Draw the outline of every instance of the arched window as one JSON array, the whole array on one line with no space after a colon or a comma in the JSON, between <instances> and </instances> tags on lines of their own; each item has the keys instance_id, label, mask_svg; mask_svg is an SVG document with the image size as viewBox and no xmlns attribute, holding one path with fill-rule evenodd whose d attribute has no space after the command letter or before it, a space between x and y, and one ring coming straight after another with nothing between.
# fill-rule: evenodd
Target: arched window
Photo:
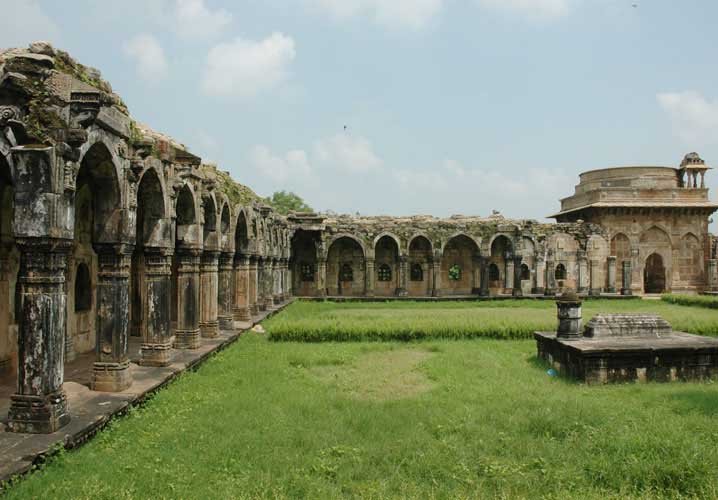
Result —
<instances>
[{"instance_id":1,"label":"arched window","mask_svg":"<svg viewBox=\"0 0 718 500\"><path fill-rule=\"evenodd\" d=\"M344 263L341 268L339 278L340 281L345 282L349 282L353 281L353 270L351 264L348 263Z\"/></svg>"},{"instance_id":2,"label":"arched window","mask_svg":"<svg viewBox=\"0 0 718 500\"><path fill-rule=\"evenodd\" d=\"M555 273L555 279L558 280L565 280L567 275L565 266L563 264L559 264L556 266Z\"/></svg>"},{"instance_id":3,"label":"arched window","mask_svg":"<svg viewBox=\"0 0 718 500\"><path fill-rule=\"evenodd\" d=\"M302 281L307 282L313 282L315 273L314 265L310 263L302 263L300 267L301 277Z\"/></svg>"},{"instance_id":4,"label":"arched window","mask_svg":"<svg viewBox=\"0 0 718 500\"><path fill-rule=\"evenodd\" d=\"M75 279L75 293L74 297L75 305L75 312L82 312L90 310L91 306L91 285L89 269L85 263L80 263L77 267Z\"/></svg>"},{"instance_id":5,"label":"arched window","mask_svg":"<svg viewBox=\"0 0 718 500\"><path fill-rule=\"evenodd\" d=\"M391 267L387 264L381 264L378 269L378 280L385 282L391 281L392 277L392 272Z\"/></svg>"},{"instance_id":6,"label":"arched window","mask_svg":"<svg viewBox=\"0 0 718 500\"><path fill-rule=\"evenodd\" d=\"M499 281L500 279L500 274L498 266L494 263L491 263L489 267L489 281Z\"/></svg>"},{"instance_id":7,"label":"arched window","mask_svg":"<svg viewBox=\"0 0 718 500\"><path fill-rule=\"evenodd\" d=\"M521 280L529 280L531 279L531 275L530 270L527 264L522 264L521 267Z\"/></svg>"},{"instance_id":8,"label":"arched window","mask_svg":"<svg viewBox=\"0 0 718 500\"><path fill-rule=\"evenodd\" d=\"M457 264L455 264L450 267L448 271L448 275L449 279L455 281L459 281L461 278L461 267Z\"/></svg>"},{"instance_id":9,"label":"arched window","mask_svg":"<svg viewBox=\"0 0 718 500\"><path fill-rule=\"evenodd\" d=\"M411 267L410 276L410 280L413 281L423 281L423 269L420 263L414 263Z\"/></svg>"}]
</instances>

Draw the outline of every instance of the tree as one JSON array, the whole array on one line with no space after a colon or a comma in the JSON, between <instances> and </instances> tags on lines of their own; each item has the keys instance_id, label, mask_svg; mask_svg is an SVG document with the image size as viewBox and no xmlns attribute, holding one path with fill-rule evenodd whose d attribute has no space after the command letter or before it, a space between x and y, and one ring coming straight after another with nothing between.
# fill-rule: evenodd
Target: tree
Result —
<instances>
[{"instance_id":1,"label":"tree","mask_svg":"<svg viewBox=\"0 0 718 500\"><path fill-rule=\"evenodd\" d=\"M277 191L269 198L266 200L281 214L286 215L293 211L301 212L302 211L314 211L300 196L292 192L282 191Z\"/></svg>"}]
</instances>

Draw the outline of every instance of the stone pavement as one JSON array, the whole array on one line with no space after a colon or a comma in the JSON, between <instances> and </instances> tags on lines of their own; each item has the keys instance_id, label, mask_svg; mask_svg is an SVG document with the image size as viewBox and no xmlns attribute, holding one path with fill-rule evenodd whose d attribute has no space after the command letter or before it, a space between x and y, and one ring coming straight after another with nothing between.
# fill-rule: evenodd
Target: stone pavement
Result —
<instances>
[{"instance_id":1,"label":"stone pavement","mask_svg":"<svg viewBox=\"0 0 718 500\"><path fill-rule=\"evenodd\" d=\"M5 426L10 395L14 389L6 380L0 380L0 482L30 471L34 463L42 462L58 445L69 449L79 446L108 424L111 419L125 413L130 406L140 403L185 371L196 367L212 355L236 341L242 333L287 305L290 301L262 312L250 322L234 322L234 330L220 332L220 336L214 339L202 339L202 346L193 350L175 350L173 363L166 367L148 367L135 364L139 360L140 338L131 337L129 350L132 362L131 367L133 383L129 389L118 393L93 391L89 389L90 376L94 353L82 355L66 366L66 377L63 386L67 395L71 416L70 423L58 431L50 434L28 434L5 432Z\"/></svg>"}]
</instances>

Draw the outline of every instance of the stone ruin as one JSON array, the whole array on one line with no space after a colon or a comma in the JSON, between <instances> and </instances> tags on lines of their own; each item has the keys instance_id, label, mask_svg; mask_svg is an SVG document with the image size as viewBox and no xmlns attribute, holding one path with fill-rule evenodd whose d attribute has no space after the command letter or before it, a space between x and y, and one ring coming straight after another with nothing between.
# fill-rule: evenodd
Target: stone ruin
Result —
<instances>
[{"instance_id":1,"label":"stone ruin","mask_svg":"<svg viewBox=\"0 0 718 500\"><path fill-rule=\"evenodd\" d=\"M650 314L597 314L582 329L581 300L574 294L567 294L557 300L557 315L559 322L557 332L536 332L534 336L537 343L538 357L545 361L560 373L590 384L657 381L661 382L711 379L718 376L718 339L675 331L667 321L658 315Z\"/></svg>"}]
</instances>

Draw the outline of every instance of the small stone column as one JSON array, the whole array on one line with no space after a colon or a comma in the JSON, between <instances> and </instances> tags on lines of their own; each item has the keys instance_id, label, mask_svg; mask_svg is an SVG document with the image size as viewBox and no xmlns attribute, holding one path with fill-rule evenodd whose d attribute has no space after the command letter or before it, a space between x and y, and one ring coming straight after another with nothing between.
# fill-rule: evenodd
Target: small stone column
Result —
<instances>
[{"instance_id":1,"label":"small stone column","mask_svg":"<svg viewBox=\"0 0 718 500\"><path fill-rule=\"evenodd\" d=\"M432 292L433 297L441 297L441 258L435 258L432 264L433 285Z\"/></svg>"},{"instance_id":2,"label":"small stone column","mask_svg":"<svg viewBox=\"0 0 718 500\"><path fill-rule=\"evenodd\" d=\"M249 257L242 255L237 255L235 258L234 274L233 274L236 293L234 302L232 307L233 319L242 322L250 321L252 316L251 305L251 267Z\"/></svg>"},{"instance_id":3,"label":"small stone column","mask_svg":"<svg viewBox=\"0 0 718 500\"><path fill-rule=\"evenodd\" d=\"M276 307L282 303L281 278L281 261L275 259L273 266L273 303Z\"/></svg>"},{"instance_id":4,"label":"small stone column","mask_svg":"<svg viewBox=\"0 0 718 500\"><path fill-rule=\"evenodd\" d=\"M405 254L399 257L399 275L398 286L396 290L396 295L401 297L402 296L408 296L407 286L408 276L408 258Z\"/></svg>"},{"instance_id":5,"label":"small stone column","mask_svg":"<svg viewBox=\"0 0 718 500\"><path fill-rule=\"evenodd\" d=\"M369 297L373 297L375 293L375 260L372 258L365 258L365 296Z\"/></svg>"},{"instance_id":6,"label":"small stone column","mask_svg":"<svg viewBox=\"0 0 718 500\"><path fill-rule=\"evenodd\" d=\"M274 303L274 261L270 259L265 264L265 274L264 278L265 280L264 286L265 294L265 305L267 309L272 308Z\"/></svg>"},{"instance_id":7,"label":"small stone column","mask_svg":"<svg viewBox=\"0 0 718 500\"><path fill-rule=\"evenodd\" d=\"M317 295L320 297L327 297L327 263L326 258L319 258L318 261L317 291Z\"/></svg>"},{"instance_id":8,"label":"small stone column","mask_svg":"<svg viewBox=\"0 0 718 500\"><path fill-rule=\"evenodd\" d=\"M590 295L595 296L600 296L602 289L601 283L599 278L600 276L600 262L597 260L590 260Z\"/></svg>"},{"instance_id":9,"label":"small stone column","mask_svg":"<svg viewBox=\"0 0 718 500\"><path fill-rule=\"evenodd\" d=\"M707 279L708 291L718 292L718 259L710 259L708 262Z\"/></svg>"},{"instance_id":10,"label":"small stone column","mask_svg":"<svg viewBox=\"0 0 718 500\"><path fill-rule=\"evenodd\" d=\"M588 294L591 289L591 285L590 287L592 277L589 271L589 267L585 252L581 251L578 256L578 278L577 289L579 294Z\"/></svg>"},{"instance_id":11,"label":"small stone column","mask_svg":"<svg viewBox=\"0 0 718 500\"><path fill-rule=\"evenodd\" d=\"M129 369L128 346L129 324L129 288L130 266L132 249L129 245L97 244L94 248L98 255L97 309L96 328L96 359L93 365L91 388L98 391L117 392L127 389L132 383L132 377Z\"/></svg>"},{"instance_id":12,"label":"small stone column","mask_svg":"<svg viewBox=\"0 0 718 500\"><path fill-rule=\"evenodd\" d=\"M28 238L15 241L21 251L21 264L18 276L21 298L18 338L18 366L16 392L12 395L8 417L8 430L13 432L34 433L50 433L55 432L70 421L66 396L62 387L64 376L64 339L66 332L66 308L65 275L68 254L72 244L72 240L32 239Z\"/></svg>"},{"instance_id":13,"label":"small stone column","mask_svg":"<svg viewBox=\"0 0 718 500\"><path fill-rule=\"evenodd\" d=\"M505 256L505 276L504 274L505 288L504 293L513 293L514 275L514 265L513 256L507 252Z\"/></svg>"},{"instance_id":14,"label":"small stone column","mask_svg":"<svg viewBox=\"0 0 718 500\"><path fill-rule=\"evenodd\" d=\"M489 297L489 268L490 262L488 257L480 257L480 273L481 277L480 282L480 290L479 295L483 297Z\"/></svg>"},{"instance_id":15,"label":"small stone column","mask_svg":"<svg viewBox=\"0 0 718 500\"><path fill-rule=\"evenodd\" d=\"M200 322L199 324L201 336L205 338L216 338L219 334L218 307L218 268L219 252L204 251L201 257L200 270Z\"/></svg>"},{"instance_id":16,"label":"small stone column","mask_svg":"<svg viewBox=\"0 0 718 500\"><path fill-rule=\"evenodd\" d=\"M199 309L200 273L200 250L192 248L177 247L178 262L177 275L177 326L174 347L180 349L195 349L200 346Z\"/></svg>"},{"instance_id":17,"label":"small stone column","mask_svg":"<svg viewBox=\"0 0 718 500\"><path fill-rule=\"evenodd\" d=\"M518 255L514 255L513 260L514 283L513 288L512 295L515 297L519 297L523 296L523 293L521 285L521 270L522 256Z\"/></svg>"},{"instance_id":18,"label":"small stone column","mask_svg":"<svg viewBox=\"0 0 718 500\"><path fill-rule=\"evenodd\" d=\"M610 293L616 293L616 264L617 256L609 256L607 259L607 283L608 281L607 292Z\"/></svg>"},{"instance_id":19,"label":"small stone column","mask_svg":"<svg viewBox=\"0 0 718 500\"><path fill-rule=\"evenodd\" d=\"M531 293L543 295L545 292L545 278L546 274L545 267L545 262L543 256L537 256L535 274L535 287Z\"/></svg>"},{"instance_id":20,"label":"small stone column","mask_svg":"<svg viewBox=\"0 0 718 500\"><path fill-rule=\"evenodd\" d=\"M249 294L248 297L248 304L251 316L256 316L259 312L259 281L258 277L259 271L259 261L256 257L251 257L249 262L248 289Z\"/></svg>"},{"instance_id":21,"label":"small stone column","mask_svg":"<svg viewBox=\"0 0 718 500\"><path fill-rule=\"evenodd\" d=\"M625 295L628 296L632 295L632 269L631 262L628 260L622 262L622 282L621 295Z\"/></svg>"},{"instance_id":22,"label":"small stone column","mask_svg":"<svg viewBox=\"0 0 718 500\"><path fill-rule=\"evenodd\" d=\"M565 340L573 340L582 337L582 315L581 300L575 292L569 292L564 294L556 301L557 307L558 328L557 329L557 338Z\"/></svg>"},{"instance_id":23,"label":"small stone column","mask_svg":"<svg viewBox=\"0 0 718 500\"><path fill-rule=\"evenodd\" d=\"M552 296L556 294L555 273L555 264L553 260L547 260L545 270L545 295Z\"/></svg>"},{"instance_id":24,"label":"small stone column","mask_svg":"<svg viewBox=\"0 0 718 500\"><path fill-rule=\"evenodd\" d=\"M266 268L267 264L265 259L259 258L257 265L257 303L259 311L266 311L267 307L265 297L266 289Z\"/></svg>"},{"instance_id":25,"label":"small stone column","mask_svg":"<svg viewBox=\"0 0 718 500\"><path fill-rule=\"evenodd\" d=\"M482 262L483 258L478 255L472 255L472 288L471 293L474 295L479 295L481 294L482 266Z\"/></svg>"},{"instance_id":26,"label":"small stone column","mask_svg":"<svg viewBox=\"0 0 718 500\"><path fill-rule=\"evenodd\" d=\"M218 266L218 325L220 330L233 330L233 314L232 310L233 302L232 286L233 270L233 253L224 252L220 254Z\"/></svg>"},{"instance_id":27,"label":"small stone column","mask_svg":"<svg viewBox=\"0 0 718 500\"><path fill-rule=\"evenodd\" d=\"M170 319L171 299L171 267L172 255L170 249L160 248L149 248L145 247L144 252L145 284L141 293L142 311L142 330L141 359L140 364L146 366L168 366L171 361L171 323Z\"/></svg>"}]
</instances>

